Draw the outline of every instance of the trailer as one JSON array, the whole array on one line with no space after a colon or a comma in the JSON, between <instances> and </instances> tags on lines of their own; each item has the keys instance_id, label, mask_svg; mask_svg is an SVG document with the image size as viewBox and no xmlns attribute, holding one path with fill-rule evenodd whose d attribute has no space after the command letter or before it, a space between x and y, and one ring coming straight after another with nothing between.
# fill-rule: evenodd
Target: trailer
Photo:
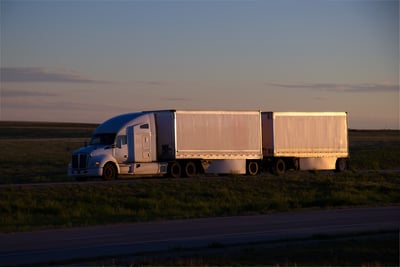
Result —
<instances>
[{"instance_id":1,"label":"trailer","mask_svg":"<svg viewBox=\"0 0 400 267\"><path fill-rule=\"evenodd\" d=\"M347 112L271 112L249 111L200 111L178 110L160 110L139 112L120 115L105 121L94 131L89 145L74 151L68 169L68 174L79 179L100 176L108 180L119 176L168 175L174 177L193 177L200 173L223 174L242 174L255 175L262 171L272 171L277 174L283 174L287 169L302 170L336 170L341 171L347 168L348 151Z\"/></svg>"},{"instance_id":2,"label":"trailer","mask_svg":"<svg viewBox=\"0 0 400 267\"><path fill-rule=\"evenodd\" d=\"M163 175L167 174L174 177L192 177L199 173L233 173L254 175L258 173L263 156L262 147L261 111L198 111L176 110L161 110L159 111L148 111L119 115L104 122L94 132L89 145L73 152L72 157L68 170L68 174L79 179L95 176L100 176L106 179L114 179L121 176Z\"/></svg>"},{"instance_id":3,"label":"trailer","mask_svg":"<svg viewBox=\"0 0 400 267\"><path fill-rule=\"evenodd\" d=\"M273 171L278 174L284 173L287 169L302 170L333 170L342 171L347 168L347 160L349 156L348 147L348 133L347 112L262 112L262 119L263 145L263 155L266 168Z\"/></svg>"}]
</instances>

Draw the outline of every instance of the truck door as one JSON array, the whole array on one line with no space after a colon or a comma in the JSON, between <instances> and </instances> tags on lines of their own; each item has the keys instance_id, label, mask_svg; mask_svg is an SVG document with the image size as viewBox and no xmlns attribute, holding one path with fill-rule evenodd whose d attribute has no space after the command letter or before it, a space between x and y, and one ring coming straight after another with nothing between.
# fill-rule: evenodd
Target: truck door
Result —
<instances>
[{"instance_id":1,"label":"truck door","mask_svg":"<svg viewBox=\"0 0 400 267\"><path fill-rule=\"evenodd\" d=\"M114 150L115 156L116 159L118 163L126 163L128 159L127 139L127 136L125 135L121 135L117 136L116 146Z\"/></svg>"},{"instance_id":2,"label":"truck door","mask_svg":"<svg viewBox=\"0 0 400 267\"><path fill-rule=\"evenodd\" d=\"M139 124L128 127L127 131L128 137L128 144L129 148L128 155L129 161L136 162L151 162L151 133L150 128L148 123L142 123L144 124Z\"/></svg>"}]
</instances>

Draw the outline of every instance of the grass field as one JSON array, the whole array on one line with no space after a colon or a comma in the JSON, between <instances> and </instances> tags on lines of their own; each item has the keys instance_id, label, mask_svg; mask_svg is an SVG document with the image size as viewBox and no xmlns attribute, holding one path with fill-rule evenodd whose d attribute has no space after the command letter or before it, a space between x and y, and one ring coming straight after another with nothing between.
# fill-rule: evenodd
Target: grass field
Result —
<instances>
[{"instance_id":1,"label":"grass field","mask_svg":"<svg viewBox=\"0 0 400 267\"><path fill-rule=\"evenodd\" d=\"M0 187L0 231L6 232L59 227L66 227L113 223L246 214L256 214L306 208L326 208L344 206L370 206L400 204L400 171L376 171L384 169L400 169L400 131L350 131L351 170L343 173L325 172L289 172L283 176L277 176L266 174L254 177L239 176L215 177L202 176L190 179L181 179L143 178L128 182L118 181L105 183L55 184L43 186L23 185L25 183L64 181L73 181L65 174L72 150L82 145L83 140L88 140L96 125L83 124L35 123L18 123L0 122L0 143L2 150L0 157L0 170L2 187Z\"/></svg>"},{"instance_id":2,"label":"grass field","mask_svg":"<svg viewBox=\"0 0 400 267\"><path fill-rule=\"evenodd\" d=\"M379 206L400 204L400 131L350 131L350 170L342 173L326 172L289 172L282 176L268 174L252 177L234 175L223 177L201 176L189 179L145 178L127 181L68 183L74 180L65 175L72 151L82 145L84 140L88 140L96 125L90 124L80 124L0 122L0 185L0 232L10 232L116 223L233 215L263 214L278 211L329 208L348 206ZM290 246L266 249L262 246L240 247L238 252L230 253L202 254L166 259L148 258L140 261L140 265L172 265L177 266L270 264L276 266L319 265L350 265L383 266L398 262L398 236L384 239L350 240ZM136 263L123 258L116 258L124 265L133 265ZM118 261L91 263L90 265L115 265ZM56 184L45 184L48 182L68 182Z\"/></svg>"},{"instance_id":3,"label":"grass field","mask_svg":"<svg viewBox=\"0 0 400 267\"><path fill-rule=\"evenodd\" d=\"M15 122L0 122L0 145L2 148L0 155L0 184L65 181L71 181L72 179L66 175L68 163L70 159L72 151L83 145L83 142L90 139L91 134L97 125L92 124L66 123ZM352 130L349 133L350 147L350 169L354 171L365 170L400 169L400 131L364 131Z\"/></svg>"},{"instance_id":4,"label":"grass field","mask_svg":"<svg viewBox=\"0 0 400 267\"><path fill-rule=\"evenodd\" d=\"M90 124L75 124L28 122L0 122L0 145L2 149L0 156L0 184L15 183L26 183L64 181L68 181L72 180L66 175L68 163L70 159L72 151L82 146L84 141L90 139L91 134L97 125Z\"/></svg>"},{"instance_id":5,"label":"grass field","mask_svg":"<svg viewBox=\"0 0 400 267\"><path fill-rule=\"evenodd\" d=\"M130 182L119 181L106 183L80 183L42 186L38 185L0 186L0 231L7 232L60 227L86 226L100 224L119 223L218 216L253 214L261 214L276 211L284 211L308 208L329 208L343 206L368 206L400 204L400 181L398 173L348 173L337 175L332 174L288 173L282 177L273 175L254 177L207 177L187 179L140 179Z\"/></svg>"}]
</instances>

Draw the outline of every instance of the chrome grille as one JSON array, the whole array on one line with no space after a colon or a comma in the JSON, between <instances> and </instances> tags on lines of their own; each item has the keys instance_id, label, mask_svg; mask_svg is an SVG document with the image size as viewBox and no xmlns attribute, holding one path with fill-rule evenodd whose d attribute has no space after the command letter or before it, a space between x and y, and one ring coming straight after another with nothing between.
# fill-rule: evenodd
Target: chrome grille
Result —
<instances>
[{"instance_id":1,"label":"chrome grille","mask_svg":"<svg viewBox=\"0 0 400 267\"><path fill-rule=\"evenodd\" d=\"M72 155L72 168L75 169L83 169L87 168L87 154L74 154L76 155Z\"/></svg>"}]
</instances>

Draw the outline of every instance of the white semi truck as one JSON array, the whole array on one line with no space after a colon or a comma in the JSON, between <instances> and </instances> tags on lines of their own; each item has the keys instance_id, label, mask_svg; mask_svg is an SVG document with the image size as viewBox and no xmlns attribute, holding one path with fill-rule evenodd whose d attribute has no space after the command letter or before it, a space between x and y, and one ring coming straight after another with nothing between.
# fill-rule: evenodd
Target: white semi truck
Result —
<instances>
[{"instance_id":1,"label":"white semi truck","mask_svg":"<svg viewBox=\"0 0 400 267\"><path fill-rule=\"evenodd\" d=\"M105 121L94 132L89 145L74 151L68 169L68 174L79 179L99 176L108 180L117 178L118 176L169 175L173 177L191 177L201 173L223 174L230 173L256 175L262 170L272 170L281 175L288 169L304 170L319 169L345 169L348 155L347 132L347 114L343 112L329 113L310 113L243 111L199 111L177 110L161 110L159 111L147 111L120 115Z\"/></svg>"},{"instance_id":2,"label":"white semi truck","mask_svg":"<svg viewBox=\"0 0 400 267\"><path fill-rule=\"evenodd\" d=\"M79 149L73 153L72 160L69 165L69 175L79 178L94 176L101 176L105 179L113 179L120 175L147 175L168 174L174 177L184 176L189 177L193 176L200 172L211 173L245 173L247 168L249 174L256 174L259 170L259 163L262 159L261 111L199 111L167 110L165 111L156 111L132 113L118 116L104 122L96 129L88 146Z\"/></svg>"}]
</instances>

